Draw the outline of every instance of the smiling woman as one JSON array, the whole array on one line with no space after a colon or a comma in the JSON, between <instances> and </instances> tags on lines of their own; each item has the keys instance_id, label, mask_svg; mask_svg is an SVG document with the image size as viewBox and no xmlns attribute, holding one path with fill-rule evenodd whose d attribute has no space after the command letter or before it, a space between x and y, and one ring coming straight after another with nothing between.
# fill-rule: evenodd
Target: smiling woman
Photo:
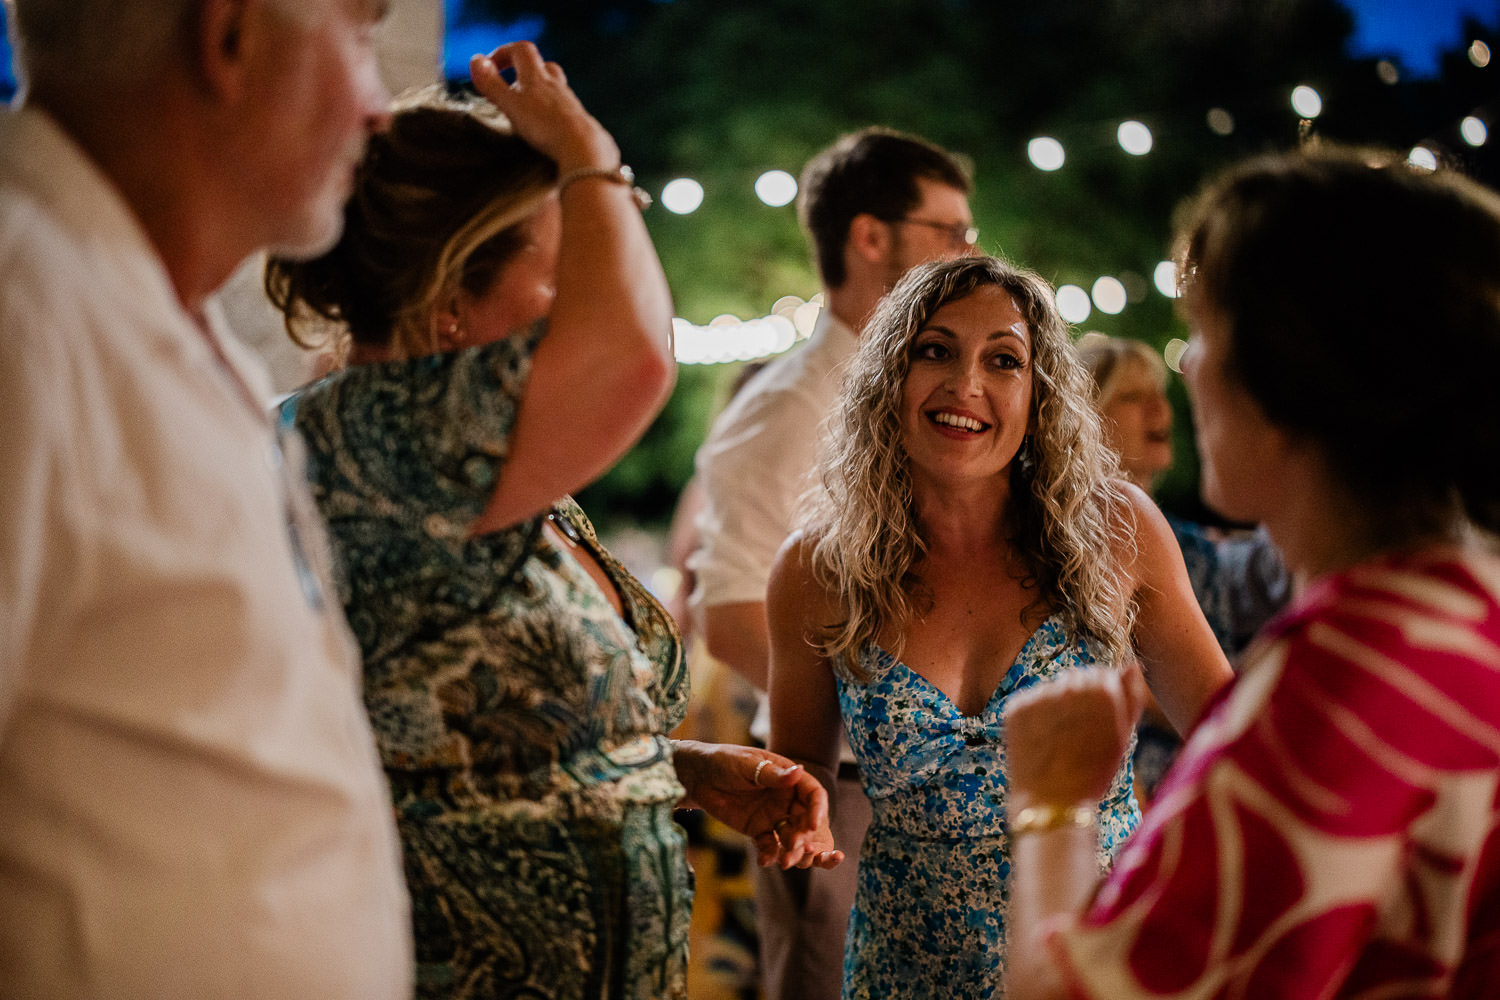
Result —
<instances>
[{"instance_id":1,"label":"smiling woman","mask_svg":"<svg viewBox=\"0 0 1500 1000\"><path fill-rule=\"evenodd\" d=\"M1030 336L1025 321L1008 292L992 284L941 307L918 334L911 347L910 368L902 394L902 431L914 476L929 477L961 487L956 479L969 478L978 489L993 490L990 478L1001 476L1022 446L1031 424Z\"/></svg>"},{"instance_id":2,"label":"smiling woman","mask_svg":"<svg viewBox=\"0 0 1500 1000\"><path fill-rule=\"evenodd\" d=\"M915 995L994 996L999 987L1010 860L999 714L1011 695L1039 680L1090 665L1121 666L1140 656L1168 714L1185 726L1230 674L1194 599L1166 523L1141 491L1119 479L1090 401L1089 384L1045 280L993 258L974 256L915 268L883 301L864 330L848 371L806 528L782 549L770 584L772 748L823 767L832 767L842 720L875 814L862 849L858 891L845 951L844 996ZM1128 761L1117 770L1105 801L1082 818L1102 829L1101 869L1138 821Z\"/></svg>"}]
</instances>

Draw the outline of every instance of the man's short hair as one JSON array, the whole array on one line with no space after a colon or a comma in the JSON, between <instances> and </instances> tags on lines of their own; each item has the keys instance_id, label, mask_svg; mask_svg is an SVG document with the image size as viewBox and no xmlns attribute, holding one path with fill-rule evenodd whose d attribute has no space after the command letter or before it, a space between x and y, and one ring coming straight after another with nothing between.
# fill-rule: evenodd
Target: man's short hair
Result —
<instances>
[{"instance_id":1,"label":"man's short hair","mask_svg":"<svg viewBox=\"0 0 1500 1000\"><path fill-rule=\"evenodd\" d=\"M799 186L799 218L812 240L819 272L826 287L838 288L847 280L843 252L852 220L864 212L889 222L903 217L922 200L917 179L924 178L958 189L967 195L972 189L971 171L958 156L924 139L883 127L870 127L844 136L810 160L803 170Z\"/></svg>"},{"instance_id":2,"label":"man's short hair","mask_svg":"<svg viewBox=\"0 0 1500 1000\"><path fill-rule=\"evenodd\" d=\"M17 48L17 63L24 74L29 67L46 65L69 68L69 72L85 79L107 80L155 66L169 53L179 33L184 31L195 0L6 0Z\"/></svg>"}]
</instances>

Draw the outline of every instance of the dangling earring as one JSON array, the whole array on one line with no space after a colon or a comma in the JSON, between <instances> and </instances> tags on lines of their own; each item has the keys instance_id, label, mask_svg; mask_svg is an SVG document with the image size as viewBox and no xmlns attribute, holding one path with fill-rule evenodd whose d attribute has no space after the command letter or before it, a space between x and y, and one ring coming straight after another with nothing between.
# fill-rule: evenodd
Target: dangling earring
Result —
<instances>
[{"instance_id":1,"label":"dangling earring","mask_svg":"<svg viewBox=\"0 0 1500 1000\"><path fill-rule=\"evenodd\" d=\"M1024 439L1016 456L1022 475L1028 477L1034 475L1036 462L1031 447L1032 439L1029 434Z\"/></svg>"}]
</instances>

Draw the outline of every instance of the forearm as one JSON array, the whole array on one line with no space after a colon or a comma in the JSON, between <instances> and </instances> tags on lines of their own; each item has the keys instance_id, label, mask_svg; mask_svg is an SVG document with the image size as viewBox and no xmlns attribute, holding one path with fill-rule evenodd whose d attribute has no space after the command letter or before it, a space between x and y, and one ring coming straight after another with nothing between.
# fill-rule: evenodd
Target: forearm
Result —
<instances>
[{"instance_id":1,"label":"forearm","mask_svg":"<svg viewBox=\"0 0 1500 1000\"><path fill-rule=\"evenodd\" d=\"M770 645L765 602L742 602L710 606L704 610L704 631L710 654L729 666L761 692L769 691Z\"/></svg>"},{"instance_id":2,"label":"forearm","mask_svg":"<svg viewBox=\"0 0 1500 1000\"><path fill-rule=\"evenodd\" d=\"M674 767L679 783L684 787L684 795L677 805L678 809L696 809L702 807L696 802L695 793L703 780L709 766L709 759L715 745L696 740L675 740L671 740Z\"/></svg>"},{"instance_id":3,"label":"forearm","mask_svg":"<svg viewBox=\"0 0 1500 1000\"><path fill-rule=\"evenodd\" d=\"M1059 917L1070 918L1082 913L1097 884L1097 834L1094 822L1083 825L1068 823L1011 837L1013 876L1007 931L1006 994L1009 1000L1060 1000L1069 996L1063 978L1045 938L1046 928ZM1022 812L1013 804L1011 810L1012 821Z\"/></svg>"},{"instance_id":4,"label":"forearm","mask_svg":"<svg viewBox=\"0 0 1500 1000\"><path fill-rule=\"evenodd\" d=\"M659 393L641 401L639 408L652 414L670 386L674 369L671 336L672 304L666 279L631 189L611 179L588 177L570 183L562 193L563 229L556 274L556 297L548 333L579 351L575 367L588 373L590 392L601 392L600 378L608 380L636 365L657 377Z\"/></svg>"}]
</instances>

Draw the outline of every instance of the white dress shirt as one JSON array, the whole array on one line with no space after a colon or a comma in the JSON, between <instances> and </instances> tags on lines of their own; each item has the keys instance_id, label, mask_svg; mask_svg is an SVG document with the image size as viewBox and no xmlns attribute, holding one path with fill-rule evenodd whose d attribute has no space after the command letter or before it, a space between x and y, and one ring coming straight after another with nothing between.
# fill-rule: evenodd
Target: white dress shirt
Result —
<instances>
[{"instance_id":1,"label":"white dress shirt","mask_svg":"<svg viewBox=\"0 0 1500 1000\"><path fill-rule=\"evenodd\" d=\"M118 192L45 113L0 113L0 394L5 406L0 442L0 995L33 998L300 998L378 1000L411 995L412 963L408 909L388 793L360 696L357 658L334 596L318 594L325 542L305 491L295 447L282 456L271 422L255 403L270 397L263 368L210 316L227 368L177 299L162 263Z\"/></svg>"},{"instance_id":2,"label":"white dress shirt","mask_svg":"<svg viewBox=\"0 0 1500 1000\"><path fill-rule=\"evenodd\" d=\"M807 344L792 353L772 361L740 390L718 417L696 457L697 474L703 486L705 502L699 517L700 548L688 559L697 581L692 602L702 608L745 602L764 602L775 555L795 524L801 497L815 483L819 445L826 431L825 422L838 400L845 366L858 344L857 335L824 307ZM769 730L766 700L763 694L751 734L764 741ZM846 745L840 755L852 761Z\"/></svg>"}]
</instances>

